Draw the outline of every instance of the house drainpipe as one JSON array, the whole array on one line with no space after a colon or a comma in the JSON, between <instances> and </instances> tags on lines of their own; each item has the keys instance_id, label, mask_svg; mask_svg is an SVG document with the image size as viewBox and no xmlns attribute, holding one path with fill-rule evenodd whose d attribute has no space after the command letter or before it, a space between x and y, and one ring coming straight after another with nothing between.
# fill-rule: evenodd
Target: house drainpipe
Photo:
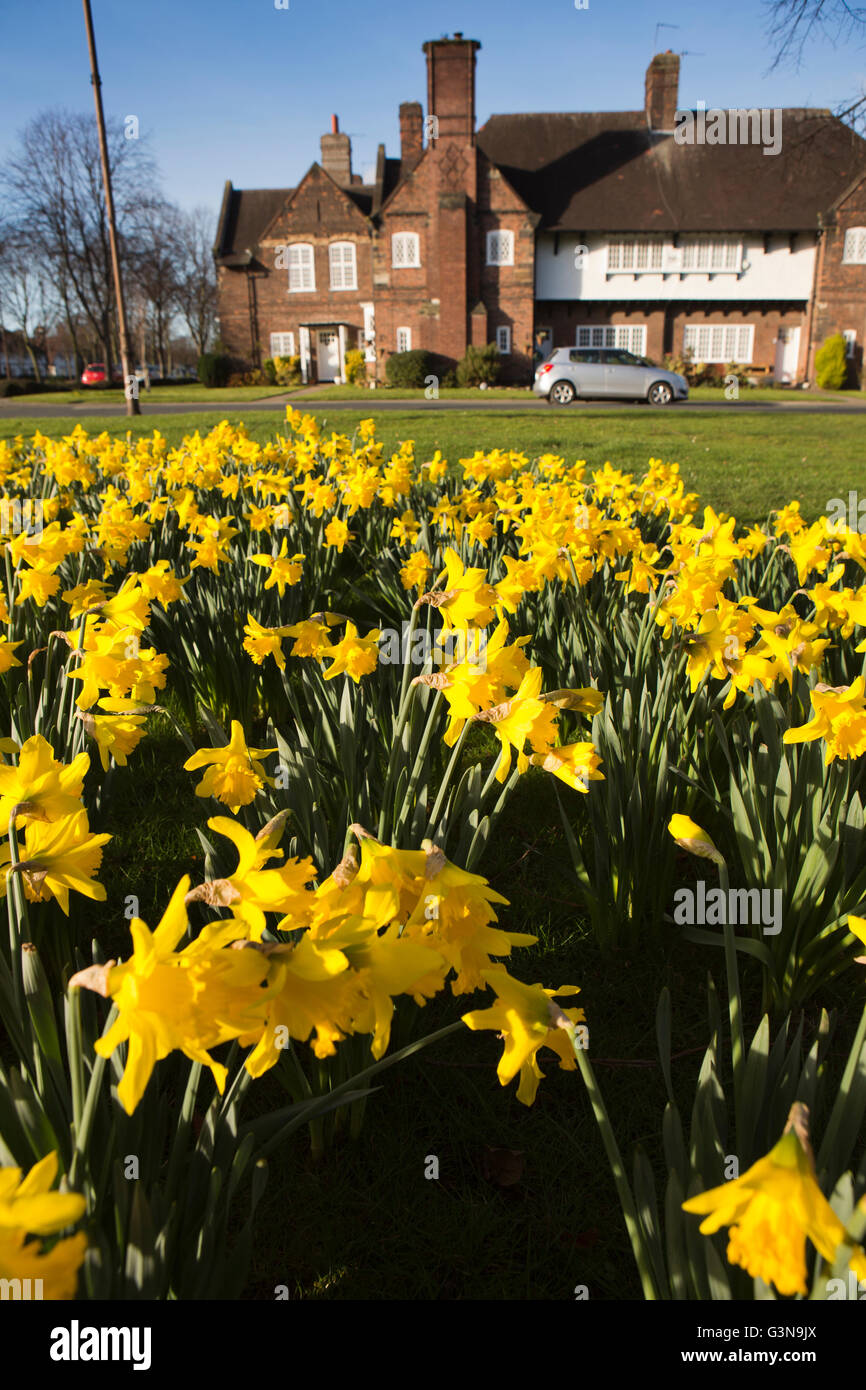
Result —
<instances>
[{"instance_id":1,"label":"house drainpipe","mask_svg":"<svg viewBox=\"0 0 866 1390\"><path fill-rule=\"evenodd\" d=\"M822 214L818 213L818 244L813 275L813 283L809 311L807 333L807 352L805 376L807 383L811 383L812 375L813 351L813 332L816 302L818 287L822 279L824 256L826 241L826 230L823 224Z\"/></svg>"},{"instance_id":2,"label":"house drainpipe","mask_svg":"<svg viewBox=\"0 0 866 1390\"><path fill-rule=\"evenodd\" d=\"M251 343L251 358L254 368L258 369L260 365L260 352L257 316L257 300L255 286L255 277L248 264L246 269L248 292L248 303Z\"/></svg>"}]
</instances>

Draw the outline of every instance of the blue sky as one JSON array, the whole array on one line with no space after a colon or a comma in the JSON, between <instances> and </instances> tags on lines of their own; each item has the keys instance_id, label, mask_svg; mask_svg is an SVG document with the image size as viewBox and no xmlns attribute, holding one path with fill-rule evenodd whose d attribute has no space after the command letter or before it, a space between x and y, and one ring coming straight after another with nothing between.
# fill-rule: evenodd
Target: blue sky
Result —
<instances>
[{"instance_id":1,"label":"blue sky","mask_svg":"<svg viewBox=\"0 0 866 1390\"><path fill-rule=\"evenodd\" d=\"M726 4L650 4L645 0L590 0L587 10L576 10L573 0L549 0L533 7L524 0L437 0L436 5L403 0L288 0L289 9L277 9L273 0L92 0L106 112L120 116L137 115L160 169L165 194L187 208L202 204L216 212L226 177L238 187L291 187L319 155L319 138L337 111L341 128L352 136L353 168L364 175L381 140L393 156L399 153L398 105L403 100L427 101L423 41L459 31L482 42L477 71L477 123L495 112L640 109L645 69L653 53L669 47L682 54L680 106L832 106L866 89L866 46L812 42L804 66L768 72L772 58L761 0L726 0ZM0 0L0 162L8 151L18 128L48 106L93 111L81 4L74 0ZM679 27L655 30L659 21Z\"/></svg>"}]
</instances>

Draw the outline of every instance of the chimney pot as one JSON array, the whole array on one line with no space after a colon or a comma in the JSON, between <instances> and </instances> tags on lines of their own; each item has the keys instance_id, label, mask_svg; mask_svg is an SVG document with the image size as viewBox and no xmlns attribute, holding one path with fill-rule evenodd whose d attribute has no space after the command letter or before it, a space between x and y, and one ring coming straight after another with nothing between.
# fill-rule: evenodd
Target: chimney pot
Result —
<instances>
[{"instance_id":1,"label":"chimney pot","mask_svg":"<svg viewBox=\"0 0 866 1390\"><path fill-rule=\"evenodd\" d=\"M669 51L655 55L647 69L645 83L645 108L648 127L652 130L663 132L673 131L675 127L675 116L678 105L678 88L680 56Z\"/></svg>"},{"instance_id":2,"label":"chimney pot","mask_svg":"<svg viewBox=\"0 0 866 1390\"><path fill-rule=\"evenodd\" d=\"M331 115L331 132L321 136L321 166L341 187L349 186L352 182L351 155L351 142L348 135L339 132L337 115Z\"/></svg>"},{"instance_id":3,"label":"chimney pot","mask_svg":"<svg viewBox=\"0 0 866 1390\"><path fill-rule=\"evenodd\" d=\"M423 114L420 102L405 102L400 105L399 111L402 171L404 174L417 164L423 153Z\"/></svg>"}]
</instances>

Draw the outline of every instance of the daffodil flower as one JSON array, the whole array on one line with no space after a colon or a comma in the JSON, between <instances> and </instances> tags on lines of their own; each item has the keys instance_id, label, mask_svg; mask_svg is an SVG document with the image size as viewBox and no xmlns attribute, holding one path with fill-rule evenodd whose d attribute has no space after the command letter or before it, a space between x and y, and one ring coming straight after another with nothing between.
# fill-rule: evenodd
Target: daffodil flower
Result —
<instances>
[{"instance_id":1,"label":"daffodil flower","mask_svg":"<svg viewBox=\"0 0 866 1390\"><path fill-rule=\"evenodd\" d=\"M263 766L257 759L279 752L277 748L267 749L247 748L243 728L239 721L233 720L231 724L231 736L229 744L219 748L199 750L184 762L184 770L193 771L209 765L209 769L194 791L198 797L212 796L228 805L234 815L242 805L249 804L267 780Z\"/></svg>"}]
</instances>

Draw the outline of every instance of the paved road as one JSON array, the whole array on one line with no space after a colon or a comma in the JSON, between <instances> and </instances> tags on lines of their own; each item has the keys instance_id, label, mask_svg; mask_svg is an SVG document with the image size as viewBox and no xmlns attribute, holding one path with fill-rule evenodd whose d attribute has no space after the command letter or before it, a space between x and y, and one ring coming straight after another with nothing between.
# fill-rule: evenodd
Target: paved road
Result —
<instances>
[{"instance_id":1,"label":"paved road","mask_svg":"<svg viewBox=\"0 0 866 1390\"><path fill-rule=\"evenodd\" d=\"M343 411L361 411L375 414L393 412L427 412L520 413L593 414L607 411L664 415L666 410L639 403L608 401L583 402L579 405L556 407L536 399L500 401L474 400L453 401L417 399L323 400L312 393L303 396L295 395L285 400L201 403L145 403L140 418L150 415L196 415L204 411L217 413L224 417L270 412L281 419L285 418L285 406L290 400L302 410L314 409L336 414ZM805 400L755 403L720 400L682 403L666 408L667 412L696 415L721 409L730 414L773 414L866 415L866 404L844 403ZM124 417L126 412L124 404L106 405L96 409L89 402L61 405L44 403L20 404L13 398L0 401L0 419L47 419L79 416L109 420Z\"/></svg>"}]
</instances>

